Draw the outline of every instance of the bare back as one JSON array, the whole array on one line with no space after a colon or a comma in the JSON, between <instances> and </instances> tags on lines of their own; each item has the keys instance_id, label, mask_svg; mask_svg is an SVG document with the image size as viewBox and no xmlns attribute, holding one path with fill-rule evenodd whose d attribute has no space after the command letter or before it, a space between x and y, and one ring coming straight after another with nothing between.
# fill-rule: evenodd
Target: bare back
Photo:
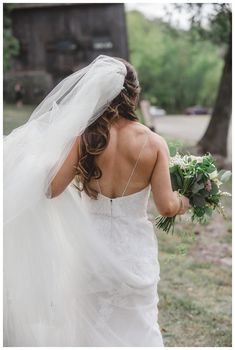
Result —
<instances>
[{"instance_id":1,"label":"bare back","mask_svg":"<svg viewBox=\"0 0 235 350\"><path fill-rule=\"evenodd\" d=\"M156 148L153 147L152 142L153 134L148 128L137 122L127 120L123 118L111 126L110 133L110 140L108 145L102 154L97 157L97 164L102 171L102 176L99 182L102 194L108 197L113 198L131 194L139 191L146 187L150 182L154 166L156 162L157 156ZM91 187L99 191L99 187L95 179L91 181Z\"/></svg>"},{"instance_id":2,"label":"bare back","mask_svg":"<svg viewBox=\"0 0 235 350\"><path fill-rule=\"evenodd\" d=\"M102 171L102 175L101 179L91 181L90 186L107 197L114 198L130 195L139 192L151 184L151 188L153 195L153 199L160 214L167 216L173 216L179 212L179 200L177 195L172 190L169 168L169 152L166 142L162 137L151 131L140 123L122 118L112 125L110 131L110 139L108 145L101 155L97 156L97 163ZM76 175L76 166L79 160L79 137L78 137L71 150L67 158L51 183L50 190L50 198L54 198L64 191ZM184 197L185 205L180 214L184 213L189 206L188 198Z\"/></svg>"}]
</instances>

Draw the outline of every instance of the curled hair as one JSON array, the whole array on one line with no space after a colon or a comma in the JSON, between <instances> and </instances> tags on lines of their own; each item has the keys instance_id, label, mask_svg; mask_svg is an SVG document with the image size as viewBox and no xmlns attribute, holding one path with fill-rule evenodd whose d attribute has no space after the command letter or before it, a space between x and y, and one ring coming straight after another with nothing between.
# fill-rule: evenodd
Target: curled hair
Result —
<instances>
[{"instance_id":1,"label":"curled hair","mask_svg":"<svg viewBox=\"0 0 235 350\"><path fill-rule=\"evenodd\" d=\"M129 120L136 121L138 118L135 113L136 108L139 100L140 88L136 72L133 66L129 63L121 58L116 58L125 64L127 71L123 87L120 93L110 104L104 112L95 122L85 129L84 133L80 137L79 157L79 161L76 168L76 174L75 178L76 184L76 188L80 191L84 190L87 195L96 200L98 192L90 187L90 181L93 179L100 179L102 175L102 171L98 166L96 162L96 157L102 153L108 145L110 137L110 133L109 130L112 123L122 117Z\"/></svg>"}]
</instances>

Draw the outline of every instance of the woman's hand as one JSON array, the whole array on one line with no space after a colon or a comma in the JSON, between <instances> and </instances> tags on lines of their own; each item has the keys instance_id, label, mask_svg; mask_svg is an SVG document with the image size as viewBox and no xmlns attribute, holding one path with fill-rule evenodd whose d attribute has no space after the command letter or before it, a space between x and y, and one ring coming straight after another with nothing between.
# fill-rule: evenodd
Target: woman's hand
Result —
<instances>
[{"instance_id":1,"label":"woman's hand","mask_svg":"<svg viewBox=\"0 0 235 350\"><path fill-rule=\"evenodd\" d=\"M178 193L176 190L175 192L177 195L179 199L180 205L179 210L176 215L183 215L191 206L189 200L186 196L178 194Z\"/></svg>"}]
</instances>

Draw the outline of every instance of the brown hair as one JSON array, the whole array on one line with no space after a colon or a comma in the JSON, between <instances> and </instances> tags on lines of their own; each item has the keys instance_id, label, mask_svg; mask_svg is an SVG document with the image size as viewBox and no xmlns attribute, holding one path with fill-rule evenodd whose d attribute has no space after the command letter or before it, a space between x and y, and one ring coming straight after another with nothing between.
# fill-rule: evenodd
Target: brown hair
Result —
<instances>
[{"instance_id":1,"label":"brown hair","mask_svg":"<svg viewBox=\"0 0 235 350\"><path fill-rule=\"evenodd\" d=\"M92 124L88 127L86 129L80 138L79 155L79 161L76 168L77 172L75 178L77 184L76 187L80 192L84 190L89 197L96 199L98 192L90 187L90 182L92 178L96 179L100 179L102 175L102 170L96 165L96 157L102 153L108 144L110 136L109 129L112 123L121 117L134 121L139 119L138 118L135 113L139 98L140 88L136 72L133 66L128 62L121 58L116 58L125 64L127 71L123 87L120 93L110 104L103 114Z\"/></svg>"}]
</instances>

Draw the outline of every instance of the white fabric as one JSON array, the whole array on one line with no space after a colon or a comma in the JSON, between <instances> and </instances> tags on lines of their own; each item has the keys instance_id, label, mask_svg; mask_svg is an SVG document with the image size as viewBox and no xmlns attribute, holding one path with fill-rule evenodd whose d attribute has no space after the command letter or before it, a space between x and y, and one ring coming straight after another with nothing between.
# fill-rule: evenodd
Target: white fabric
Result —
<instances>
[{"instance_id":1,"label":"white fabric","mask_svg":"<svg viewBox=\"0 0 235 350\"><path fill-rule=\"evenodd\" d=\"M108 105L120 92L123 87L126 72L126 68L123 63L108 56L99 56L90 65L68 77L58 84L34 111L28 122L12 131L9 135L4 138L4 223L9 222L22 212L43 198L52 179L58 171L69 152L77 137L104 112Z\"/></svg>"},{"instance_id":2,"label":"white fabric","mask_svg":"<svg viewBox=\"0 0 235 350\"><path fill-rule=\"evenodd\" d=\"M101 334L105 335L105 341L97 342L96 338L88 340L89 346L95 346L99 345L106 346L153 346L160 347L164 346L162 337L158 322L158 308L157 306L159 299L157 291L157 286L160 279L160 268L158 260L158 242L152 224L148 219L147 214L147 206L150 190L150 186L136 193L111 199L100 193L98 195L98 200L93 200L82 191L82 198L83 202L90 219L97 229L96 233L100 240L103 242L122 270L120 275L113 272L114 284L110 290L96 294L94 300L94 305L99 315L98 319L93 319L97 329ZM107 328L111 330L111 334L106 334ZM127 280L125 277L127 273Z\"/></svg>"},{"instance_id":3,"label":"white fabric","mask_svg":"<svg viewBox=\"0 0 235 350\"><path fill-rule=\"evenodd\" d=\"M137 244L127 253L120 254L110 248L110 242L107 238L107 225L103 236L101 226L108 220L104 214L90 213L94 204L98 210L100 202L80 196L71 184L58 198L50 199L45 197L50 183L65 159L77 136L81 135L87 126L97 119L122 89L126 73L126 67L119 61L107 56L100 56L88 66L65 79L52 91L36 109L27 123L4 138L4 316L4 346L128 346L136 344L148 346L161 344L161 338L153 312L156 308L156 284L159 278L159 266L156 260L156 246L153 239L153 231L144 214L142 231L140 220L134 215L129 217L128 225L120 218L120 227L129 232L128 236L123 235L122 240L139 233L141 252L133 259ZM142 198L143 193L136 197L138 209L143 210L142 204L147 203L147 194ZM104 318L108 309L113 308L112 318ZM142 338L138 337L139 331L143 327Z\"/></svg>"}]
</instances>

